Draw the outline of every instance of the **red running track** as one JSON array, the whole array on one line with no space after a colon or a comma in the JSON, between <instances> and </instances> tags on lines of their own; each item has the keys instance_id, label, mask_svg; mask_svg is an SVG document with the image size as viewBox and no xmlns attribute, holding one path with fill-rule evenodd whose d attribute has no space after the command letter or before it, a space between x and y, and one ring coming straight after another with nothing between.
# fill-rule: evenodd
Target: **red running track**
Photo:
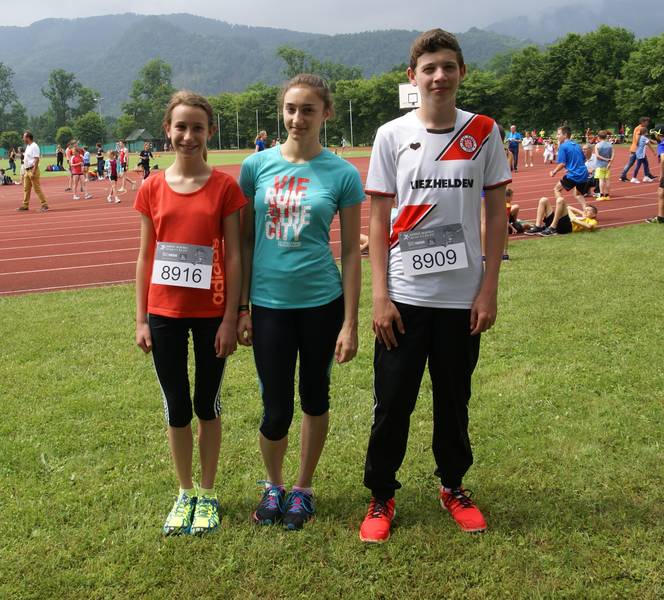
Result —
<instances>
[{"instance_id":1,"label":"red running track","mask_svg":"<svg viewBox=\"0 0 664 600\"><path fill-rule=\"evenodd\" d=\"M33 192L30 212L24 213L15 211L22 201L22 189L18 186L0 186L0 295L6 295L98 286L131 282L134 278L135 264L139 246L139 215L133 208L134 191L123 195L121 204L107 204L106 199L106 182L91 182L88 190L95 196L89 200L72 200L71 194L63 191L65 177L41 179L51 209L46 213L38 213L39 202ZM627 148L618 148L612 179L612 201L598 203L600 224L603 228L641 222L656 213L657 183L639 184L622 183L616 180L627 157ZM513 181L514 201L520 205L522 219L534 219L538 198L551 195L555 180L549 176L550 166L544 166L540 153L534 155L536 164L533 168L520 168ZM335 218L331 234L331 247L336 258L340 252L339 223ZM368 158L355 158L350 161L357 166L364 182L368 166ZM368 233L369 201L362 205L362 232ZM222 169L237 178L239 165Z\"/></svg>"}]
</instances>

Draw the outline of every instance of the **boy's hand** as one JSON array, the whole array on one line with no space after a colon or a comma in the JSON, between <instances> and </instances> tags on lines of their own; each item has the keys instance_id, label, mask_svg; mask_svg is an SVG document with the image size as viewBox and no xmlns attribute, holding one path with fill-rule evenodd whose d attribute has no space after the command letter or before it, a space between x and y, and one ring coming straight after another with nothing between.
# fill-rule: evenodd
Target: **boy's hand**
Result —
<instances>
[{"instance_id":1,"label":"boy's hand","mask_svg":"<svg viewBox=\"0 0 664 600\"><path fill-rule=\"evenodd\" d=\"M497 294L494 292L485 292L481 290L473 303L471 310L470 326L471 330L471 335L476 335L490 329L496 321L497 313Z\"/></svg>"},{"instance_id":2,"label":"boy's hand","mask_svg":"<svg viewBox=\"0 0 664 600\"><path fill-rule=\"evenodd\" d=\"M387 350L390 350L398 345L394 331L394 324L396 324L397 329L403 336L405 329L399 311L393 303L389 298L374 299L373 306L373 320L372 327L378 341L386 346Z\"/></svg>"}]
</instances>

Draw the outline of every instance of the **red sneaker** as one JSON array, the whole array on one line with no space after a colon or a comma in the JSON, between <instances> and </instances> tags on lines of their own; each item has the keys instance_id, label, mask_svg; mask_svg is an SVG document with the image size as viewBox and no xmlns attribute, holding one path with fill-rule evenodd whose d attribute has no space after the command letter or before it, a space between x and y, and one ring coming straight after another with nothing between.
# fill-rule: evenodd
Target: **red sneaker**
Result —
<instances>
[{"instance_id":1,"label":"red sneaker","mask_svg":"<svg viewBox=\"0 0 664 600\"><path fill-rule=\"evenodd\" d=\"M391 523L395 515L395 504L394 497L386 501L372 497L369 506L367 514L361 525L359 535L361 541L372 543L381 543L387 541L390 536Z\"/></svg>"},{"instance_id":2,"label":"red sneaker","mask_svg":"<svg viewBox=\"0 0 664 600\"><path fill-rule=\"evenodd\" d=\"M452 517L463 531L470 532L482 532L486 530L487 526L484 517L471 498L472 493L460 487L447 492L441 487L440 492L440 503L442 507L448 510Z\"/></svg>"}]
</instances>

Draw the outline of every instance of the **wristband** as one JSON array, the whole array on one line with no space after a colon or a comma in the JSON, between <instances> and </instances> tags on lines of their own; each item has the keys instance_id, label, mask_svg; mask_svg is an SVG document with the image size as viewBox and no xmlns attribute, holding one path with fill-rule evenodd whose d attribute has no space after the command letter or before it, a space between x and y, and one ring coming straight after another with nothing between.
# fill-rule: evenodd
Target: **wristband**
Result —
<instances>
[{"instance_id":1,"label":"wristband","mask_svg":"<svg viewBox=\"0 0 664 600\"><path fill-rule=\"evenodd\" d=\"M238 305L238 311L240 312L245 311L249 312L250 308L248 304Z\"/></svg>"}]
</instances>

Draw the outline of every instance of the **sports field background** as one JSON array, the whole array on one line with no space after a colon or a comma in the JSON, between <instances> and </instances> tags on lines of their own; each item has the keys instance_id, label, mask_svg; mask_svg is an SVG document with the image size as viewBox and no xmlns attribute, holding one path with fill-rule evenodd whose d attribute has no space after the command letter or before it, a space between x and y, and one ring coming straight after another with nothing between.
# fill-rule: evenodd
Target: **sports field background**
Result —
<instances>
[{"instance_id":1,"label":"sports field background","mask_svg":"<svg viewBox=\"0 0 664 600\"><path fill-rule=\"evenodd\" d=\"M356 534L367 507L368 493L362 486L362 470L372 411L370 300L370 269L364 263L359 355L350 364L333 368L331 434L315 480L318 518L299 533L251 526L248 518L261 492L255 482L264 476L256 438L261 409L251 350L240 349L229 361L223 388L223 439L217 488L223 511L221 532L206 539L161 537L161 526L177 488L167 447L160 394L150 361L134 346L133 285L0 297L3 343L0 350L0 372L3 416L0 426L0 598L384 598L578 598L657 599L664 596L662 438L664 418L664 322L661 315L664 227L644 224L512 245L510 266L502 271L498 324L485 336L471 403L471 428L476 460L465 481L490 523L486 535L464 535L439 507L430 446L431 426L430 382L426 375L412 421L408 455L399 476L404 486L398 493L396 526L389 544L364 546ZM291 483L297 466L298 414L284 471Z\"/></svg>"}]
</instances>

